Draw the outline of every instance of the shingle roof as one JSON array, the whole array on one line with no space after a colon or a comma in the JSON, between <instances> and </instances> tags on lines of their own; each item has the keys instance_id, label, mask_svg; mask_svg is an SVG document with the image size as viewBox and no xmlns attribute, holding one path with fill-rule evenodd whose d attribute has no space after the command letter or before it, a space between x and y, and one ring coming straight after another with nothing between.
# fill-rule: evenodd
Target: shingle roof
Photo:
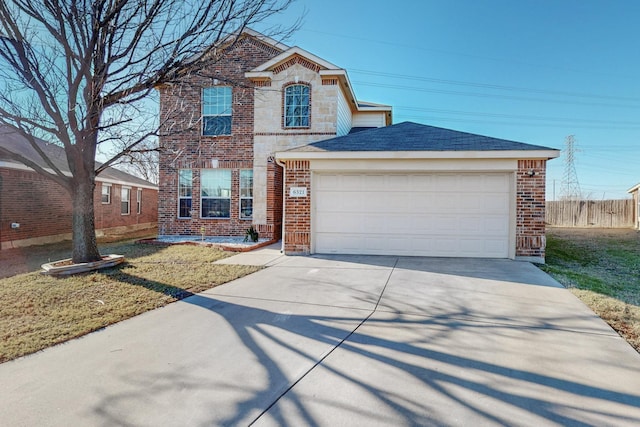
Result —
<instances>
[{"instance_id":1,"label":"shingle roof","mask_svg":"<svg viewBox=\"0 0 640 427\"><path fill-rule=\"evenodd\" d=\"M0 127L0 146L25 157L44 168L50 168L27 140L20 135L6 127ZM111 180L133 185L152 187L158 187L155 184L130 174L111 167L109 167L100 173L97 180ZM48 157L62 172L70 172L64 150L62 147L52 144L40 139L36 139L41 149L46 153ZM15 161L0 153L0 160L11 162ZM96 161L96 167L102 164Z\"/></svg>"},{"instance_id":2,"label":"shingle roof","mask_svg":"<svg viewBox=\"0 0 640 427\"><path fill-rule=\"evenodd\" d=\"M373 151L503 151L534 150L556 150L551 148L468 133L410 122L404 122L390 126L365 130L334 138L313 143L289 150L290 151L316 152Z\"/></svg>"}]
</instances>

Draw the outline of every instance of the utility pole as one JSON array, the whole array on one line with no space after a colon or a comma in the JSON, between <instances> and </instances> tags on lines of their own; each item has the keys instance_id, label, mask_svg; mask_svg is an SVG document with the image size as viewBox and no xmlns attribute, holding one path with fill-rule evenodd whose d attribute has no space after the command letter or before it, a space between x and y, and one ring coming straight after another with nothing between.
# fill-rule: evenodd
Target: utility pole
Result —
<instances>
[{"instance_id":1,"label":"utility pole","mask_svg":"<svg viewBox=\"0 0 640 427\"><path fill-rule=\"evenodd\" d=\"M580 200L582 196L580 186L575 168L575 153L578 151L575 147L575 140L574 135L568 135L565 140L565 145L564 156L565 166L562 183L562 194L561 198L565 200Z\"/></svg>"}]
</instances>

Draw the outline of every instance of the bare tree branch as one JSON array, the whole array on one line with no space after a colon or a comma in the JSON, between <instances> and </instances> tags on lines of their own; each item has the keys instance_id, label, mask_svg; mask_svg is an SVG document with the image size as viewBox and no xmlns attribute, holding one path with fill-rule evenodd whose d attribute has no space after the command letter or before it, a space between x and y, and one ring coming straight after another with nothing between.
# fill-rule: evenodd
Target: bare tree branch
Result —
<instances>
[{"instance_id":1,"label":"bare tree branch","mask_svg":"<svg viewBox=\"0 0 640 427\"><path fill-rule=\"evenodd\" d=\"M93 192L96 175L111 165L147 154L157 153L157 138L160 127L169 124L169 118L146 117L142 105L156 88L189 74L207 69L225 54L224 46L233 45L245 27L269 20L286 9L294 0L53 0L5 0L0 2L0 123L24 135L46 166L6 149L1 150L0 154L21 162L67 188L74 202L73 237L73 260L92 261L99 256L94 236L92 242L89 235L93 230ZM59 169L35 141L36 137L64 148L70 173ZM119 140L118 151L105 164L96 166L96 154L99 146ZM300 23L296 22L289 27L279 28L267 36L285 36Z\"/></svg>"}]
</instances>

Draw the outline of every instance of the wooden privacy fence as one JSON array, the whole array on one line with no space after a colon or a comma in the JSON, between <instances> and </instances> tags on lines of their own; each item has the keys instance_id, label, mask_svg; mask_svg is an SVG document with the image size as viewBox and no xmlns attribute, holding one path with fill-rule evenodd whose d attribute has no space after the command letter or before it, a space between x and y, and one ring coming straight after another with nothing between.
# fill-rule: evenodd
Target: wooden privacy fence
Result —
<instances>
[{"instance_id":1,"label":"wooden privacy fence","mask_svg":"<svg viewBox=\"0 0 640 427\"><path fill-rule=\"evenodd\" d=\"M624 199L620 200L604 200L600 201L590 200L578 200L546 201L546 223L553 226L564 227L592 227L615 228L629 228L634 226L634 204L632 199Z\"/></svg>"}]
</instances>

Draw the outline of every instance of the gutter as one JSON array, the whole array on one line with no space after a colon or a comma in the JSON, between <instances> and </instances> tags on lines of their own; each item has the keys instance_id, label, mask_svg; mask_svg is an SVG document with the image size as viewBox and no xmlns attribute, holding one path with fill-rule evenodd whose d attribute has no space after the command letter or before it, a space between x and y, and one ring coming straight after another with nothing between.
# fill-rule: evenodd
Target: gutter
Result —
<instances>
[{"instance_id":1,"label":"gutter","mask_svg":"<svg viewBox=\"0 0 640 427\"><path fill-rule=\"evenodd\" d=\"M280 166L283 170L283 180L282 187L283 185L282 206L282 214L281 237L281 253L284 254L285 252L285 227L286 221L285 223L286 211L286 175L287 171L284 163L279 159L275 156L273 156L275 163Z\"/></svg>"}]
</instances>

